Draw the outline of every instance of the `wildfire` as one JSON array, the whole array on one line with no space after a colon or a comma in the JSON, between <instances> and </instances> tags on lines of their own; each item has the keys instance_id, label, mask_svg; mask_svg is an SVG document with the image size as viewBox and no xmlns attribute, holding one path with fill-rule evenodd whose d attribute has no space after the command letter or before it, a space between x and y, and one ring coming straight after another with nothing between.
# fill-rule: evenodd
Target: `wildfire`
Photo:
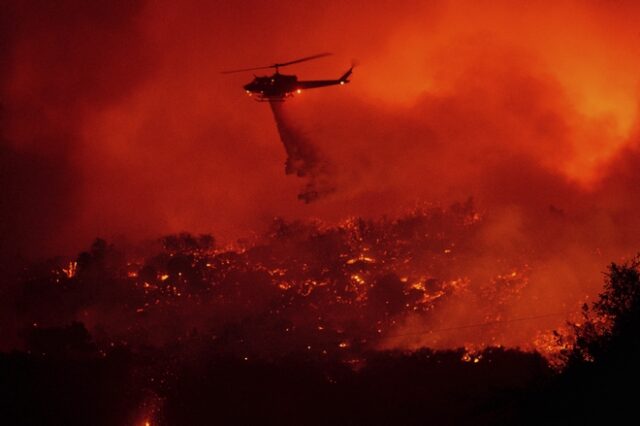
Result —
<instances>
[{"instance_id":1,"label":"wildfire","mask_svg":"<svg viewBox=\"0 0 640 426\"><path fill-rule=\"evenodd\" d=\"M308 224L278 222L276 232L271 232L262 240L241 250L201 248L191 236L171 237L165 251L145 259L127 262L122 269L102 270L101 275L114 275L113 280L124 284L108 286L121 292L119 305L104 310L119 310L126 327L110 331L115 337L129 340L128 335L141 328L157 334L173 333L172 338L182 342L195 327L188 324L207 324L214 342L243 356L298 347L322 356L353 356L364 351L388 348L452 347L467 346L476 349L513 342L531 348L541 348L546 356L563 349L539 338L534 327L525 330L519 340L508 340L520 322L509 323L509 305L519 300L528 283L531 267L526 264L507 263L492 276L480 278L460 272L459 260L464 254L460 247L481 223L474 211L457 208L451 211L435 210L417 210L395 220L366 221L350 219L336 227ZM65 287L65 280L80 280L74 286L92 286L92 281L83 281L82 268L104 268L104 264L87 261L85 267L73 262L62 268L64 273L54 277ZM463 360L476 363L482 359L470 351ZM129 308L133 317L126 317Z\"/></svg>"}]
</instances>

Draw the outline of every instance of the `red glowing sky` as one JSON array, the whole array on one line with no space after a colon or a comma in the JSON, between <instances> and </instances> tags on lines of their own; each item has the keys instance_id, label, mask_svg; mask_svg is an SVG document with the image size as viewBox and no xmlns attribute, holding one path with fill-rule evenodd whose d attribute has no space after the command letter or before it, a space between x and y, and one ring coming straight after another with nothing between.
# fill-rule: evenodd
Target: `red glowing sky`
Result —
<instances>
[{"instance_id":1,"label":"red glowing sky","mask_svg":"<svg viewBox=\"0 0 640 426\"><path fill-rule=\"evenodd\" d=\"M640 49L639 7L634 1L474 2L433 1L273 2L87 2L68 0L60 2L11 1L2 6L2 103L3 249L32 254L70 253L87 245L94 236L144 238L175 231L210 232L226 242L262 230L274 217L319 218L331 222L350 216L393 214L418 202L447 203L473 196L482 209L496 216L494 240L527 237L531 226L546 230L549 205L564 211L577 226L573 233L595 232L598 246L614 247L613 254L626 252L640 227L634 215L639 175L634 169ZM284 153L269 106L252 102L241 90L252 74L220 75L224 69L273 63L325 51L334 52L331 57L298 65L286 71L304 78L335 78L355 59L359 64L349 85L306 92L286 104L305 133L337 166L337 193L307 206L296 199L302 181L283 174Z\"/></svg>"}]
</instances>

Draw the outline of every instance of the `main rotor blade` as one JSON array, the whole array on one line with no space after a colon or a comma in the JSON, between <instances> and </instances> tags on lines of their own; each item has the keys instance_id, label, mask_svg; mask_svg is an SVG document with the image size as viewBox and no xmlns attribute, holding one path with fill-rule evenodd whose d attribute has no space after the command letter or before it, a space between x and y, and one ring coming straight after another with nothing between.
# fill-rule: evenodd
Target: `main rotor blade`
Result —
<instances>
[{"instance_id":1,"label":"main rotor blade","mask_svg":"<svg viewBox=\"0 0 640 426\"><path fill-rule=\"evenodd\" d=\"M318 54L302 58L287 62L283 63L278 63L271 65L267 66L239 69L226 71L222 71L222 74L226 74L264 69L275 68L289 65L319 58L331 55L331 53L324 53Z\"/></svg>"},{"instance_id":2,"label":"main rotor blade","mask_svg":"<svg viewBox=\"0 0 640 426\"><path fill-rule=\"evenodd\" d=\"M319 58L331 55L331 53L325 52L326 53L322 53L302 58L287 62L283 63L274 64L274 66L276 66L280 67L302 62Z\"/></svg>"},{"instance_id":3,"label":"main rotor blade","mask_svg":"<svg viewBox=\"0 0 640 426\"><path fill-rule=\"evenodd\" d=\"M240 69L225 71L220 72L223 74L227 74L241 72L265 69L274 68L273 64L269 66L267 66L248 68Z\"/></svg>"}]
</instances>

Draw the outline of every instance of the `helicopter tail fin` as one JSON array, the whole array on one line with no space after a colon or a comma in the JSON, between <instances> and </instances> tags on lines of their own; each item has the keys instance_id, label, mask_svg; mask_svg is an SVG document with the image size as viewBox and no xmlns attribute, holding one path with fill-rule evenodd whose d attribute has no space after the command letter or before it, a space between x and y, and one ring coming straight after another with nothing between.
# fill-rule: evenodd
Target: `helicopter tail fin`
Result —
<instances>
[{"instance_id":1,"label":"helicopter tail fin","mask_svg":"<svg viewBox=\"0 0 640 426\"><path fill-rule=\"evenodd\" d=\"M353 68L353 66L339 78L339 81L342 83L346 83L350 81L348 79L351 74L352 74Z\"/></svg>"}]
</instances>

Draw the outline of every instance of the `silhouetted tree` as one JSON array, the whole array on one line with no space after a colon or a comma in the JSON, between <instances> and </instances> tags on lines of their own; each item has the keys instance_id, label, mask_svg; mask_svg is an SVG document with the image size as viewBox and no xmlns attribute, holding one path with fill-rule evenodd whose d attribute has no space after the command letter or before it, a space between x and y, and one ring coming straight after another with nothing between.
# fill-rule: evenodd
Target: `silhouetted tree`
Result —
<instances>
[{"instance_id":1,"label":"silhouetted tree","mask_svg":"<svg viewBox=\"0 0 640 426\"><path fill-rule=\"evenodd\" d=\"M178 234L168 235L162 238L161 242L165 250L171 253L184 252L208 251L215 248L215 239L212 235L206 234L202 234L198 236L195 236L189 233L184 232Z\"/></svg>"},{"instance_id":2,"label":"silhouetted tree","mask_svg":"<svg viewBox=\"0 0 640 426\"><path fill-rule=\"evenodd\" d=\"M640 256L622 265L613 263L609 266L605 281L604 291L590 309L586 304L583 308L584 324L574 325L576 340L573 350L569 356L569 361L573 363L590 362L607 363L615 359L619 361L640 354L640 276L639 272Z\"/></svg>"},{"instance_id":3,"label":"silhouetted tree","mask_svg":"<svg viewBox=\"0 0 640 426\"><path fill-rule=\"evenodd\" d=\"M638 363L640 356L640 257L636 258L621 265L611 264L606 275L604 290L595 303L583 307L584 322L572 325L576 336L573 347L565 352L566 368L559 376L541 391L540 395L532 400L529 408L531 415L530 424L543 424L553 420L553 424L621 424L637 416L637 395L636 388L640 379L640 367Z\"/></svg>"}]
</instances>

